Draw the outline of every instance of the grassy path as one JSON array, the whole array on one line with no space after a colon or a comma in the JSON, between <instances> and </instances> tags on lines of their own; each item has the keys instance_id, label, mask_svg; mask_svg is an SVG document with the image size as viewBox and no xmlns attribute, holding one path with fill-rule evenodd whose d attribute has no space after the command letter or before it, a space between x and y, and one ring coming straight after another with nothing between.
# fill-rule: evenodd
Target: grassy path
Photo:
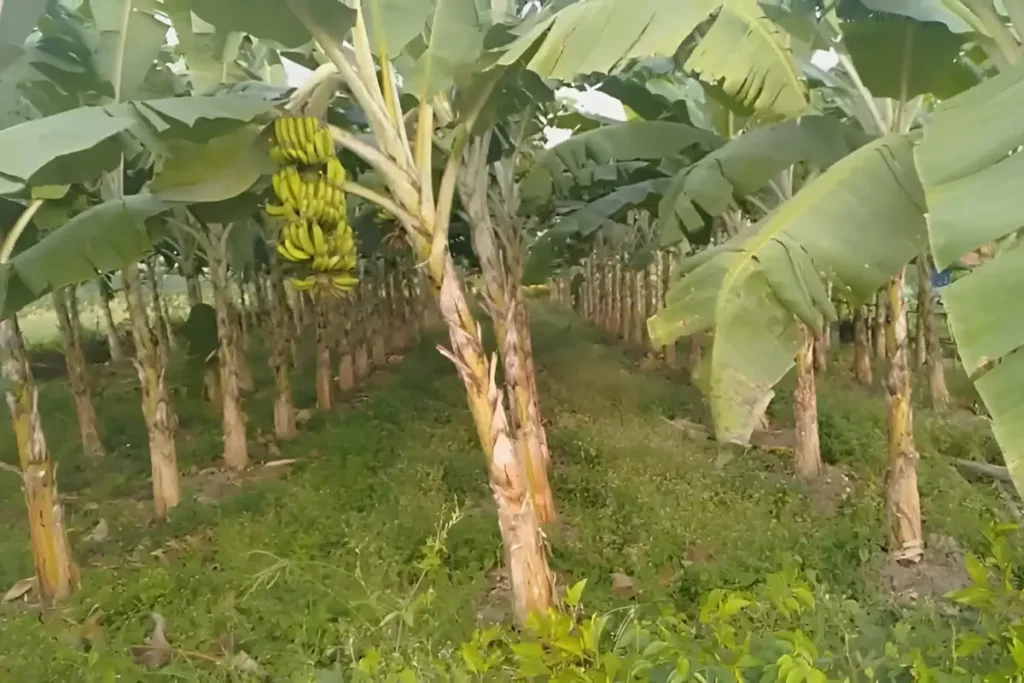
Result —
<instances>
[{"instance_id":1,"label":"grassy path","mask_svg":"<svg viewBox=\"0 0 1024 683\"><path fill-rule=\"evenodd\" d=\"M372 381L367 391L330 416L314 415L298 439L277 452L258 445L257 432L270 430L271 397L264 389L247 400L256 457L299 459L293 466L259 470L240 483L202 469L215 465L219 449L218 419L207 406L178 394L180 465L190 472L186 502L165 527L148 522L145 439L131 372L107 371L98 408L108 442L121 445L100 468L89 470L75 457L77 433L70 399L60 382L45 386L42 403L46 428L59 464L76 555L83 567L83 591L64 613L46 620L11 605L0 606L0 680L43 681L146 680L126 649L143 642L152 610L166 618L174 647L206 654L224 636L281 680L309 681L309 672L371 644L393 644L396 637L430 650L467 637L479 619L501 617L500 547L483 470L459 383L449 364L426 343ZM600 335L572 316L541 304L533 310L539 375L554 462L554 486L562 520L550 533L555 568L566 582L588 577L587 606L605 608L628 603L626 592L647 603L667 599L685 607L716 585L743 586L787 565L813 571L817 580L870 606L883 600L883 402L836 376L821 380L822 445L839 483L826 489L811 489L793 480L782 456L753 450L738 454L689 437L671 419L701 420L701 399L682 374L644 368L640 358L603 343ZM988 436L924 416L917 421L923 457L921 484L927 530L973 548L992 515L1003 514L1001 502L982 488L969 485L927 449L958 455L992 447ZM23 508L16 477L0 472L0 588L30 574ZM173 680L222 681L195 656L161 670ZM312 370L298 377L297 404L312 405ZM440 556L428 541L454 517ZM633 588L612 590L612 572L631 577ZM270 387L262 360L252 360L258 386ZM423 582L424 555L444 560ZM7 422L0 429L7 459L14 453ZM773 418L783 424L787 410L783 388Z\"/></svg>"}]
</instances>

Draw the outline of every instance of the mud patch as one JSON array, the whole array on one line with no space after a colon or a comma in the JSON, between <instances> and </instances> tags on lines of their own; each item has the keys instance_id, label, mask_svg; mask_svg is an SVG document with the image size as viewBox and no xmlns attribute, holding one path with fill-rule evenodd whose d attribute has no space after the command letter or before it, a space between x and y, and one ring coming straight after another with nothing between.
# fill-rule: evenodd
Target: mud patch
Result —
<instances>
[{"instance_id":1,"label":"mud patch","mask_svg":"<svg viewBox=\"0 0 1024 683\"><path fill-rule=\"evenodd\" d=\"M918 564L908 567L902 566L891 558L887 557L882 564L879 577L883 593L898 605L913 605L921 600L940 601L949 592L967 587L971 583L964 566L965 553L956 540L948 536L937 534L927 534L926 539L926 548L923 560Z\"/></svg>"},{"instance_id":2,"label":"mud patch","mask_svg":"<svg viewBox=\"0 0 1024 683\"><path fill-rule=\"evenodd\" d=\"M236 472L213 467L200 470L183 478L185 484L192 492L193 499L200 504L215 505L227 497L235 493L247 482L280 479L287 476L295 460L274 460L254 466L242 472Z\"/></svg>"},{"instance_id":3,"label":"mud patch","mask_svg":"<svg viewBox=\"0 0 1024 683\"><path fill-rule=\"evenodd\" d=\"M808 497L812 508L819 515L830 517L837 513L852 493L853 487L852 480L840 468L829 465L824 465L821 473L817 479L806 484Z\"/></svg>"}]
</instances>

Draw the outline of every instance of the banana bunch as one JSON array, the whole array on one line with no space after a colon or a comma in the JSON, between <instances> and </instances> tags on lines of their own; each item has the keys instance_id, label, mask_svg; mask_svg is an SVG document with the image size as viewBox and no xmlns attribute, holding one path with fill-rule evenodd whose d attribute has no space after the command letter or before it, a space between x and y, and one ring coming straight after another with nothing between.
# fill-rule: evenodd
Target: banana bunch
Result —
<instances>
[{"instance_id":1,"label":"banana bunch","mask_svg":"<svg viewBox=\"0 0 1024 683\"><path fill-rule=\"evenodd\" d=\"M351 226L342 223L337 230L326 234L319 221L300 218L283 225L277 247L279 254L287 260L298 263L308 262L311 269L317 272L327 272L341 270L349 271L355 268L357 255Z\"/></svg>"},{"instance_id":2,"label":"banana bunch","mask_svg":"<svg viewBox=\"0 0 1024 683\"><path fill-rule=\"evenodd\" d=\"M296 215L326 223L341 223L345 220L347 208L345 196L340 184L332 183L329 178L322 175L310 182L293 166L285 166L273 174L272 181L274 192L283 203L279 205L269 204L265 208L269 215L291 218ZM344 169L340 170L344 179Z\"/></svg>"},{"instance_id":3,"label":"banana bunch","mask_svg":"<svg viewBox=\"0 0 1024 683\"><path fill-rule=\"evenodd\" d=\"M345 194L346 170L334 153L334 145L329 131L314 117L282 117L275 121L271 158L282 167L272 176L273 191L281 203L266 205L267 215L283 218L277 241L277 250L281 257L298 265L300 272L291 279L297 290L315 289L338 297L352 290L359 282L353 275L357 265L357 251L351 226L347 222L347 211Z\"/></svg>"},{"instance_id":4,"label":"banana bunch","mask_svg":"<svg viewBox=\"0 0 1024 683\"><path fill-rule=\"evenodd\" d=\"M274 143L270 150L271 159L278 163L298 163L308 166L322 165L334 156L334 144L329 130L321 125L320 121L316 117L309 116L305 117L280 117L274 121Z\"/></svg>"},{"instance_id":5,"label":"banana bunch","mask_svg":"<svg viewBox=\"0 0 1024 683\"><path fill-rule=\"evenodd\" d=\"M349 275L339 275L322 274L318 275L313 275L302 278L293 278L291 281L293 286L298 290L309 290L314 288L318 288L322 291L335 296L341 296L351 291L358 283L358 279Z\"/></svg>"}]
</instances>

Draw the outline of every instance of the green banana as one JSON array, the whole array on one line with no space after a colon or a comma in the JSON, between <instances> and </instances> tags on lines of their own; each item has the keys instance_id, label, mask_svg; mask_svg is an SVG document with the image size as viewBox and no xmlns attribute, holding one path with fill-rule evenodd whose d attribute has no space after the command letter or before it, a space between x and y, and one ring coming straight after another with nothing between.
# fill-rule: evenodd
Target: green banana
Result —
<instances>
[{"instance_id":1,"label":"green banana","mask_svg":"<svg viewBox=\"0 0 1024 683\"><path fill-rule=\"evenodd\" d=\"M308 116L303 120L304 128L304 139L303 141L307 146L313 143L319 128L317 117Z\"/></svg>"},{"instance_id":2,"label":"green banana","mask_svg":"<svg viewBox=\"0 0 1024 683\"><path fill-rule=\"evenodd\" d=\"M291 117L284 117L281 119L282 123L281 130L282 134L281 138L283 142L282 146L288 149L295 147L294 130L294 119Z\"/></svg>"},{"instance_id":3,"label":"green banana","mask_svg":"<svg viewBox=\"0 0 1024 683\"><path fill-rule=\"evenodd\" d=\"M301 225L296 225L296 233L303 250L310 254L316 255L317 251L313 241L310 236L309 224L303 221Z\"/></svg>"},{"instance_id":4,"label":"green banana","mask_svg":"<svg viewBox=\"0 0 1024 683\"><path fill-rule=\"evenodd\" d=\"M327 254L328 248L322 228L315 219L311 221L312 244L314 245L314 254L319 256Z\"/></svg>"},{"instance_id":5,"label":"green banana","mask_svg":"<svg viewBox=\"0 0 1024 683\"><path fill-rule=\"evenodd\" d=\"M308 255L296 248L294 244L287 239L278 243L277 249L280 254L287 259L294 262L300 262L308 259Z\"/></svg>"},{"instance_id":6,"label":"green banana","mask_svg":"<svg viewBox=\"0 0 1024 683\"><path fill-rule=\"evenodd\" d=\"M295 288L299 290L307 290L316 285L317 281L315 276L310 276L305 278L293 278L292 283Z\"/></svg>"},{"instance_id":7,"label":"green banana","mask_svg":"<svg viewBox=\"0 0 1024 683\"><path fill-rule=\"evenodd\" d=\"M340 289L345 290L355 287L359 282L357 278L346 275L339 275L331 277L331 282Z\"/></svg>"}]
</instances>

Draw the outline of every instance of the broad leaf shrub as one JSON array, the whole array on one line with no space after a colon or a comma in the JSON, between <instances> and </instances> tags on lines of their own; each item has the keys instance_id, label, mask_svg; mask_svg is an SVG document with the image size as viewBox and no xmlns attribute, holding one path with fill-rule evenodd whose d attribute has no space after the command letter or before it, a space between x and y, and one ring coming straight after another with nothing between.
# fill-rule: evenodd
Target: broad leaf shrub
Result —
<instances>
[{"instance_id":1,"label":"broad leaf shrub","mask_svg":"<svg viewBox=\"0 0 1024 683\"><path fill-rule=\"evenodd\" d=\"M1018 526L1003 524L988 528L988 557L967 556L971 586L948 595L949 604L932 613L914 612L883 626L871 621L856 602L828 594L812 574L789 569L769 575L749 590L711 590L691 614L669 606L639 606L587 615L582 607L586 580L567 588L560 609L530 621L522 631L499 625L479 628L461 645L430 652L420 643L402 643L400 627L391 647L379 645L360 652L349 648L350 660L316 672L317 683L349 681L442 681L667 682L758 682L811 683L871 681L973 682L1024 681L1024 592L1017 585L1009 543ZM425 548L424 578L441 569L441 535ZM429 608L429 598L411 597L402 615L386 615L384 621L400 624L415 619L415 607ZM412 590L430 595L423 581Z\"/></svg>"}]
</instances>

